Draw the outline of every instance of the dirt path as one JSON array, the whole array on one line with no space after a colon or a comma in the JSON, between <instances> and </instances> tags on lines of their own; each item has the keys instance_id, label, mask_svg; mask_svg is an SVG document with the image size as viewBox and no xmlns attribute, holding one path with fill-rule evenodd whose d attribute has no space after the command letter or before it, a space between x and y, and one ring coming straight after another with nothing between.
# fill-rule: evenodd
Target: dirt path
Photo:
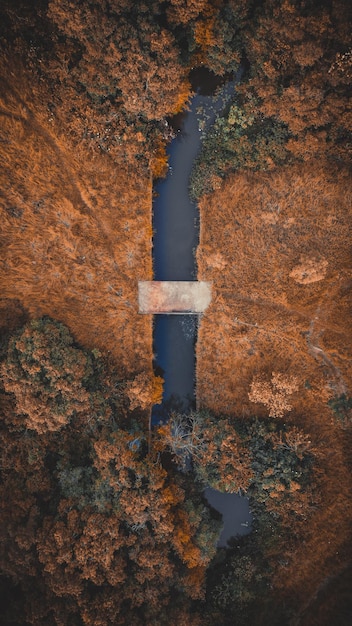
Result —
<instances>
[{"instance_id":1,"label":"dirt path","mask_svg":"<svg viewBox=\"0 0 352 626\"><path fill-rule=\"evenodd\" d=\"M307 343L309 352L314 358L322 360L328 372L331 384L334 391L337 396L347 393L348 390L340 370L332 361L318 344L319 338L323 331L317 331L315 327L320 318L320 307L318 307L316 314L311 321L307 335Z\"/></svg>"}]
</instances>

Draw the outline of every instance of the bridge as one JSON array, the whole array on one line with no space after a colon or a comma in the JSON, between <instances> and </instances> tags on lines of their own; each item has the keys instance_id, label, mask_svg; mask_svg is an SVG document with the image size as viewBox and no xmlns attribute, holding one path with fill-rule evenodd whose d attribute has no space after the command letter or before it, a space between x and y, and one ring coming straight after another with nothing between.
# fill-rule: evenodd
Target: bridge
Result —
<instances>
[{"instance_id":1,"label":"bridge","mask_svg":"<svg viewBox=\"0 0 352 626\"><path fill-rule=\"evenodd\" d=\"M200 314L204 312L211 302L211 283L203 281L139 281L138 286L138 291L139 313L146 314Z\"/></svg>"}]
</instances>

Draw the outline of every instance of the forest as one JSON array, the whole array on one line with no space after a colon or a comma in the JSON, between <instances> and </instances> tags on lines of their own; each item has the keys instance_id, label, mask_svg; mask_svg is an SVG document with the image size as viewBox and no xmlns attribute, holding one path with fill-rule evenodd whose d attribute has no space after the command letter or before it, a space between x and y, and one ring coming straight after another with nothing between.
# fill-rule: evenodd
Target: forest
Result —
<instances>
[{"instance_id":1,"label":"forest","mask_svg":"<svg viewBox=\"0 0 352 626\"><path fill-rule=\"evenodd\" d=\"M181 626L347 626L352 619L351 490L352 357L351 350L351 111L349 86L352 79L351 4L346 0L106 0L2 0L0 7L0 208L1 214L0 293L0 502L0 622L5 626L174 625ZM166 423L150 431L150 408L162 398L162 380L154 373L152 317L138 314L137 281L153 279L152 183L167 172L166 148L173 135L172 117L185 110L192 95L191 71L200 66L225 81L243 70L236 93L205 136L191 176L189 193L199 206L201 229L197 252L198 280L212 281L213 301L199 324L196 358L197 409L186 415L174 411ZM222 519L202 495L207 484L226 493L238 492L249 497L253 518L251 533L231 539L228 548L217 548Z\"/></svg>"}]
</instances>

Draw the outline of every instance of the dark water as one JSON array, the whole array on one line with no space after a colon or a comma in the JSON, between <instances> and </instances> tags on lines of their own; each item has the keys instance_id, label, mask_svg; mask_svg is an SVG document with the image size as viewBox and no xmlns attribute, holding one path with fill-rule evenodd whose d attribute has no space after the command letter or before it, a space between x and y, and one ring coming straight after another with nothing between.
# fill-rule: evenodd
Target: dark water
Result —
<instances>
[{"instance_id":1,"label":"dark water","mask_svg":"<svg viewBox=\"0 0 352 626\"><path fill-rule=\"evenodd\" d=\"M233 494L223 493L209 487L204 490L205 497L211 506L222 514L223 520L223 529L218 542L218 547L226 547L229 539L235 535L244 535L251 532L251 528L252 516L249 509L249 500L246 498L237 494Z\"/></svg>"},{"instance_id":2,"label":"dark water","mask_svg":"<svg viewBox=\"0 0 352 626\"><path fill-rule=\"evenodd\" d=\"M190 201L188 193L188 181L195 157L200 149L200 135L195 110L191 110L184 118L182 129L171 143L168 150L169 158L169 169L167 177L159 182L155 187L156 196L154 202L154 231L153 244L154 280L196 280L196 266L194 253L198 243L198 211L196 205Z\"/></svg>"},{"instance_id":3,"label":"dark water","mask_svg":"<svg viewBox=\"0 0 352 626\"><path fill-rule=\"evenodd\" d=\"M178 116L171 121L176 133L175 139L168 145L169 170L166 178L158 181L154 188L153 219L153 254L154 280L168 280L189 281L197 280L197 270L195 254L199 239L199 215L197 207L189 198L189 180L194 161L200 149L202 138L207 129L214 121L217 114L225 108L235 89L239 77L219 88L219 78L201 69L193 72L192 78L194 86L198 88L198 92L192 99L187 112ZM154 347L156 372L162 375L165 381L163 406L156 405L153 410L152 421L155 425L160 419L166 418L171 406L186 411L194 406L195 366L195 348L198 316L180 315L156 315L154 319ZM217 88L216 96L212 93Z\"/></svg>"},{"instance_id":4,"label":"dark water","mask_svg":"<svg viewBox=\"0 0 352 626\"><path fill-rule=\"evenodd\" d=\"M189 198L189 179L195 158L200 150L202 137L208 128L214 121L217 113L224 109L235 89L237 78L218 91L217 96L196 94L192 99L187 113L177 117L176 125L178 129L176 138L168 146L169 164L169 169L167 177L159 181L154 187L155 196L153 207L153 227L154 231L153 244L154 280L196 280L197 271L195 257L195 252L199 239L199 215L197 207Z\"/></svg>"},{"instance_id":5,"label":"dark water","mask_svg":"<svg viewBox=\"0 0 352 626\"><path fill-rule=\"evenodd\" d=\"M195 254L199 239L199 216L197 206L189 199L189 180L194 161L200 149L202 138L207 129L214 121L217 114L226 108L240 76L220 87L214 77L208 74L203 76L199 72L194 74L193 79L198 88L198 93L192 98L188 112L173 119L172 126L177 132L175 139L168 146L169 170L166 178L157 182L154 188L153 219L153 252L154 280L163 281L169 280L188 281L197 280L197 270ZM154 315L154 371L165 379L162 405L153 406L152 417L152 425L167 420L171 410L186 412L195 407L195 348L197 336L198 315ZM226 545L228 537L238 534L245 534L250 531L250 517L248 500L235 494L223 494L207 488L205 494L210 504L223 514L224 528L218 546ZM217 92L212 94L218 86Z\"/></svg>"},{"instance_id":6,"label":"dark water","mask_svg":"<svg viewBox=\"0 0 352 626\"><path fill-rule=\"evenodd\" d=\"M163 315L154 316L154 345L156 372L164 378L164 385L163 404L153 406L152 420L154 424L167 419L171 410L186 412L190 409L195 407L194 381L195 377L195 345L197 333L197 324L198 320L196 315Z\"/></svg>"}]
</instances>

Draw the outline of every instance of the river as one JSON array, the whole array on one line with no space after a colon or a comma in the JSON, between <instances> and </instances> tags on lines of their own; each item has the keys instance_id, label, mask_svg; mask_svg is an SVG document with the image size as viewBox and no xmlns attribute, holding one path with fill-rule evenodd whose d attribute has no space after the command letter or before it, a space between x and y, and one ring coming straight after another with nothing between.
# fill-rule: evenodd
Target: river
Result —
<instances>
[{"instance_id":1,"label":"river","mask_svg":"<svg viewBox=\"0 0 352 626\"><path fill-rule=\"evenodd\" d=\"M167 177L156 182L154 189L153 216L153 255L154 281L197 281L197 270L195 253L199 240L199 214L197 206L189 198L189 180L194 161L201 147L202 136L214 121L217 114L225 108L234 91L241 74L220 88L216 79L208 72L201 70L192 74L193 88L196 93L192 99L187 112L171 120L176 136L168 146L169 167ZM163 403L153 407L152 420L153 425L168 419L171 409L186 412L195 408L195 360L198 320L198 315L154 315L154 371L164 377ZM208 488L205 495L210 504L223 515L224 527L218 545L223 547L231 535L250 533L250 516L248 499L235 494L224 494Z\"/></svg>"}]
</instances>

